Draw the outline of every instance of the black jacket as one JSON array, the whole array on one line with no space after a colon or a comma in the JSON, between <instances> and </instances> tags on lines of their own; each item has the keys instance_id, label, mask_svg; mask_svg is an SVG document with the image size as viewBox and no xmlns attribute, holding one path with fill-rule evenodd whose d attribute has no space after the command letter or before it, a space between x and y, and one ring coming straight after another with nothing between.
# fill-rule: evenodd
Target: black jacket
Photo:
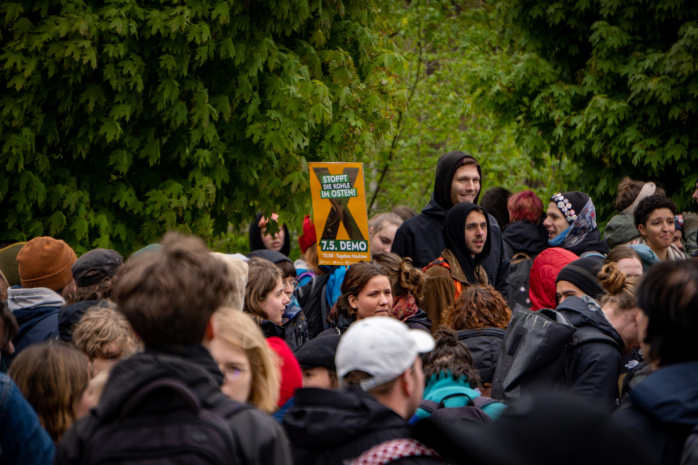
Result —
<instances>
[{"instance_id":1,"label":"black jacket","mask_svg":"<svg viewBox=\"0 0 698 465\"><path fill-rule=\"evenodd\" d=\"M416 268L422 268L438 258L445 247L442 235L442 230L448 210L440 207L432 200L420 214L404 222L397 230L391 251L403 257L411 257ZM481 265L487 275L489 282L506 297L509 284L509 261L504 255L504 245L499 227L494 217L488 214L490 229L487 234L491 244L490 254Z\"/></svg>"},{"instance_id":2,"label":"black jacket","mask_svg":"<svg viewBox=\"0 0 698 465\"><path fill-rule=\"evenodd\" d=\"M412 431L406 420L391 409L377 402L373 396L358 389L339 390L333 391L315 388L303 388L296 391L295 404L284 417L283 424L292 446L294 463L306 465L319 464L339 464L348 463L372 447L385 441L402 438L412 438ZM437 463L434 459L420 457L400 460L399 463Z\"/></svg>"},{"instance_id":3,"label":"black jacket","mask_svg":"<svg viewBox=\"0 0 698 465\"><path fill-rule=\"evenodd\" d=\"M584 299L576 297L569 297L556 308L579 330L594 331L611 339L607 341L589 342L576 346L570 355L566 356L565 367L566 384L572 391L585 397L591 398L603 405L610 411L617 406L619 377L623 367L622 349L624 345L622 338L605 317L597 303L586 295Z\"/></svg>"},{"instance_id":4,"label":"black jacket","mask_svg":"<svg viewBox=\"0 0 698 465\"><path fill-rule=\"evenodd\" d=\"M424 310L418 309L417 313L407 318L403 322L406 324L412 329L420 329L425 331L431 334L432 321L429 318Z\"/></svg>"},{"instance_id":5,"label":"black jacket","mask_svg":"<svg viewBox=\"0 0 698 465\"><path fill-rule=\"evenodd\" d=\"M509 224L502 234L505 247L505 254L510 261L515 253L522 252L526 254L533 260L541 252L549 247L547 231L542 226L542 220L537 227L527 220L513 222Z\"/></svg>"},{"instance_id":6,"label":"black jacket","mask_svg":"<svg viewBox=\"0 0 698 465\"><path fill-rule=\"evenodd\" d=\"M483 383L492 383L501 345L506 330L498 328L482 328L478 329L461 330L457 332L458 339L466 343L473 357L473 363L479 373Z\"/></svg>"},{"instance_id":7,"label":"black jacket","mask_svg":"<svg viewBox=\"0 0 698 465\"><path fill-rule=\"evenodd\" d=\"M402 257L410 257L416 267L423 268L439 257L442 251L446 248L442 236L442 230L446 215L452 206L450 195L452 180L457 165L463 158L474 158L462 152L456 150L445 154L438 160L435 176L434 190L430 201L420 214L405 221L397 230L391 250ZM488 215L490 226L488 233L492 246L490 254L482 265L488 277L488 281L506 297L509 283L508 277L509 271L509 262L504 255L504 247L500 228L496 220L492 215ZM480 168L478 163L477 167L482 177Z\"/></svg>"},{"instance_id":8,"label":"black jacket","mask_svg":"<svg viewBox=\"0 0 698 465\"><path fill-rule=\"evenodd\" d=\"M698 361L670 365L653 372L638 384L630 393L630 402L622 406L614 415L618 420L649 446L651 464L671 465L678 464L688 434L691 428L698 424L698 398L695 394L698 383Z\"/></svg>"},{"instance_id":9,"label":"black jacket","mask_svg":"<svg viewBox=\"0 0 698 465\"><path fill-rule=\"evenodd\" d=\"M86 417L80 420L64 435L56 452L54 464L79 464L87 441L98 425L97 414L102 418L111 418L118 414L121 408L138 389L157 378L175 378L184 383L197 395L204 406L210 407L225 402L234 402L223 395L220 390L223 376L209 352L203 346L194 346L181 351L149 351L134 355L119 362L113 367L98 406ZM258 463L271 464L292 464L288 442L283 431L274 419L251 406L240 410L227 419L232 431L238 456L234 463L254 464ZM164 406L152 405L154 411L167 405L169 397L163 399Z\"/></svg>"}]
</instances>

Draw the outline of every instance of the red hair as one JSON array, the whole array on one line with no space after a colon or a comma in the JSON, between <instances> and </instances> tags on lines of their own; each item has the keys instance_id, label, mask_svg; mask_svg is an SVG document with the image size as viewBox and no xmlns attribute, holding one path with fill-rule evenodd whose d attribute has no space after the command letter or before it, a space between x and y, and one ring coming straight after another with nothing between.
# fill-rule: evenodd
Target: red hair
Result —
<instances>
[{"instance_id":1,"label":"red hair","mask_svg":"<svg viewBox=\"0 0 698 465\"><path fill-rule=\"evenodd\" d=\"M540 198L532 191L528 190L513 194L509 199L507 205L511 222L523 220L527 220L537 226L540 222L543 211L543 204Z\"/></svg>"}]
</instances>

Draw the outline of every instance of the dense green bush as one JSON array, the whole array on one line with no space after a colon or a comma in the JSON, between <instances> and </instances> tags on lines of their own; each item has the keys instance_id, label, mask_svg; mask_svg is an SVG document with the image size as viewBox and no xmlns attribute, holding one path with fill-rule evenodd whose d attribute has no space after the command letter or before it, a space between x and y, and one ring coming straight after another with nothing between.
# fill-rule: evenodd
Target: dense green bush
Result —
<instances>
[{"instance_id":1,"label":"dense green bush","mask_svg":"<svg viewBox=\"0 0 698 465\"><path fill-rule=\"evenodd\" d=\"M0 216L3 220L0 238L21 240L45 234L63 238L80 251L93 247L108 247L125 252L158 239L166 229L180 229L209 239L253 217L255 210L287 212L291 217L302 217L309 207L307 162L344 160L373 152L382 135L391 130L393 109L404 103L404 93L395 78L402 61L383 34L373 1L303 0L210 1L204 0L154 1L28 0L0 5L0 79L2 83L0 134Z\"/></svg>"},{"instance_id":2,"label":"dense green bush","mask_svg":"<svg viewBox=\"0 0 698 465\"><path fill-rule=\"evenodd\" d=\"M601 217L608 216L618 181L625 174L637 179L659 181L680 207L684 208L692 203L690 196L698 169L698 62L698 3L680 0L642 0L634 1L604 0L504 0L507 20L503 29L509 40L522 50L515 67L504 79L488 84L496 109L509 121L518 122L517 142L535 158L550 151L556 157L567 156L581 168L569 181L569 187L588 191L601 207Z\"/></svg>"}]
</instances>

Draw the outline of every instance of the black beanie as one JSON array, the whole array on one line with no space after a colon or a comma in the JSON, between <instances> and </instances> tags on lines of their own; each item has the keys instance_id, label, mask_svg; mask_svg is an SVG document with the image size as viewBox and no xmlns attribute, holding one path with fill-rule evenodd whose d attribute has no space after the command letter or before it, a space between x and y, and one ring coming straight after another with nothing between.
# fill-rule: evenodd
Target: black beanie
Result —
<instances>
[{"instance_id":1,"label":"black beanie","mask_svg":"<svg viewBox=\"0 0 698 465\"><path fill-rule=\"evenodd\" d=\"M590 199L588 195L582 192L576 191L571 192L557 193L551 197L551 202L555 203L561 211L570 225L574 222L573 216L579 215ZM563 199L559 199L561 195Z\"/></svg>"},{"instance_id":2,"label":"black beanie","mask_svg":"<svg viewBox=\"0 0 698 465\"><path fill-rule=\"evenodd\" d=\"M317 367L323 367L329 370L336 371L335 358L338 344L340 339L340 334L329 334L320 335L302 345L294 354L299 364L302 369L309 369Z\"/></svg>"},{"instance_id":3,"label":"black beanie","mask_svg":"<svg viewBox=\"0 0 698 465\"><path fill-rule=\"evenodd\" d=\"M574 261L565 266L559 273L556 279L556 283L560 281L567 281L581 289L585 294L595 299L604 294L605 292L601 284L596 277L603 265L603 258L598 256L588 256Z\"/></svg>"}]
</instances>

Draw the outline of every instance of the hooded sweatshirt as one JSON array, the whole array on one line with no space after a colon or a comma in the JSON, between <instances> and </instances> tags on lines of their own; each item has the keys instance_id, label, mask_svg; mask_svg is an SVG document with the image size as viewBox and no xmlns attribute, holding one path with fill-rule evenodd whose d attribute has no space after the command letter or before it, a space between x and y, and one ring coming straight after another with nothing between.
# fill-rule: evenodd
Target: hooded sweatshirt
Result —
<instances>
[{"instance_id":1,"label":"hooded sweatshirt","mask_svg":"<svg viewBox=\"0 0 698 465\"><path fill-rule=\"evenodd\" d=\"M210 409L222 404L235 402L225 397L219 389L224 377L211 355L203 346L197 345L178 350L148 350L119 361L112 369L98 406L73 426L62 439L56 452L55 465L81 463L90 445L90 438L100 426L98 417L106 422L117 421L124 405L146 384L158 379L173 378L185 384L193 393L201 404ZM290 453L284 433L276 421L264 413L246 404L224 419L231 429L237 457L233 457L233 463L262 463L291 464ZM164 393L141 407L150 421L162 416L162 409L171 409L174 400L171 393Z\"/></svg>"},{"instance_id":2,"label":"hooded sweatshirt","mask_svg":"<svg viewBox=\"0 0 698 465\"><path fill-rule=\"evenodd\" d=\"M556 305L556 278L560 271L568 264L578 259L577 255L567 250L556 247L547 249L540 253L533 263L529 278L529 298L531 302L531 310L536 311L545 308L554 308Z\"/></svg>"},{"instance_id":3,"label":"hooded sweatshirt","mask_svg":"<svg viewBox=\"0 0 698 465\"><path fill-rule=\"evenodd\" d=\"M578 345L574 348L570 356L566 357L565 366L566 384L575 393L594 400L610 412L617 406L619 378L623 365L622 349L624 345L622 338L606 318L597 302L586 295L581 298L577 297L568 297L557 308L578 330L591 331L607 336L607 340L592 341Z\"/></svg>"},{"instance_id":4,"label":"hooded sweatshirt","mask_svg":"<svg viewBox=\"0 0 698 465\"><path fill-rule=\"evenodd\" d=\"M510 223L502 234L508 259L511 259L514 254L522 252L528 255L531 259L535 259L538 254L549 247L547 230L542 226L542 220L537 227L527 220L522 220Z\"/></svg>"},{"instance_id":5,"label":"hooded sweatshirt","mask_svg":"<svg viewBox=\"0 0 698 465\"><path fill-rule=\"evenodd\" d=\"M430 201L420 214L405 221L397 230L391 251L403 257L410 257L416 267L423 268L437 258L445 248L441 232L445 221L446 215L453 205L450 198L452 180L459 162L465 158L475 159L471 156L461 151L452 151L443 155L437 163L433 195ZM494 217L488 214L490 226L488 233L492 243L491 252L482 265L490 283L506 297L509 284L509 262L504 255L504 247L501 230ZM479 173L482 179L482 174L480 166L476 164ZM479 191L475 201L479 200Z\"/></svg>"},{"instance_id":6,"label":"hooded sweatshirt","mask_svg":"<svg viewBox=\"0 0 698 465\"><path fill-rule=\"evenodd\" d=\"M474 204L465 202L455 206L448 212L443 229L443 238L446 248L441 254L443 258L430 263L425 269L426 276L424 297L419 303L433 322L432 331L436 330L440 324L441 312L446 308L452 305L457 297L456 280L464 287L476 284L488 285L488 277L481 266L485 261L491 252L490 220L489 215L485 215L488 233L482 251L473 257L465 242L465 226L468 215L473 211L479 211L483 209Z\"/></svg>"},{"instance_id":7,"label":"hooded sweatshirt","mask_svg":"<svg viewBox=\"0 0 698 465\"><path fill-rule=\"evenodd\" d=\"M58 333L58 317L59 309L65 304L65 300L57 293L47 288L25 288L16 286L8 289L8 296L7 305L17 320L19 330L13 341L15 353L5 357L8 364L27 346L53 339Z\"/></svg>"}]
</instances>

